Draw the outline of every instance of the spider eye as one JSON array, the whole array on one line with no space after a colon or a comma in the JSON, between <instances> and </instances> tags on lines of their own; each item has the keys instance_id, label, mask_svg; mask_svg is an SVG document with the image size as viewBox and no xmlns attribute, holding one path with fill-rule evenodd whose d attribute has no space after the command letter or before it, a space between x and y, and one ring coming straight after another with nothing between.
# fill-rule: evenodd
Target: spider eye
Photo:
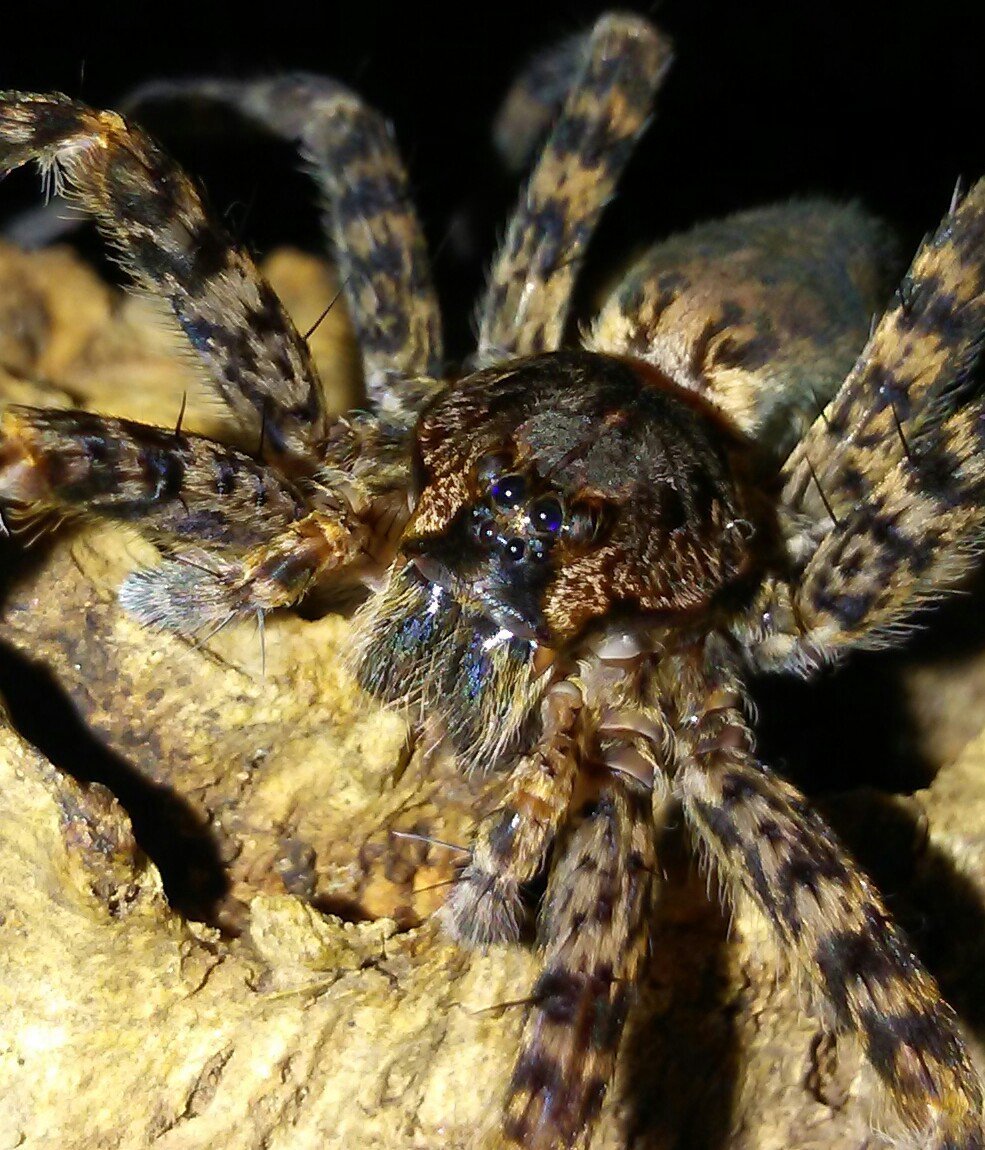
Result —
<instances>
[{"instance_id":1,"label":"spider eye","mask_svg":"<svg viewBox=\"0 0 985 1150\"><path fill-rule=\"evenodd\" d=\"M519 475L510 475L494 481L491 488L491 495L494 502L502 509L511 510L517 507L523 500L526 490L526 484L524 478Z\"/></svg>"},{"instance_id":2,"label":"spider eye","mask_svg":"<svg viewBox=\"0 0 985 1150\"><path fill-rule=\"evenodd\" d=\"M518 538L512 538L505 545L505 553L507 558L514 562L519 562L523 557L525 550L525 546L524 541Z\"/></svg>"},{"instance_id":3,"label":"spider eye","mask_svg":"<svg viewBox=\"0 0 985 1150\"><path fill-rule=\"evenodd\" d=\"M560 503L555 497L545 497L534 503L529 512L529 520L536 531L543 532L554 535L560 531L564 521L563 511Z\"/></svg>"},{"instance_id":4,"label":"spider eye","mask_svg":"<svg viewBox=\"0 0 985 1150\"><path fill-rule=\"evenodd\" d=\"M487 515L476 520L473 527L476 538L483 544L490 545L497 540L498 535L494 521Z\"/></svg>"}]
</instances>

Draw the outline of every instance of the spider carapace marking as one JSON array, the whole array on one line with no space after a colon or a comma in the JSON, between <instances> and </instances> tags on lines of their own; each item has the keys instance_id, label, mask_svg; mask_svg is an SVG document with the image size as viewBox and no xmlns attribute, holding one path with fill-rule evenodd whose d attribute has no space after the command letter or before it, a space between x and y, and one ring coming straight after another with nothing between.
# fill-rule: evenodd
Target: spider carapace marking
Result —
<instances>
[{"instance_id":1,"label":"spider carapace marking","mask_svg":"<svg viewBox=\"0 0 985 1150\"><path fill-rule=\"evenodd\" d=\"M745 892L842 1026L856 1030L914 1145L942 1150L982 1150L982 1089L952 1013L868 882L803 797L755 756L745 682L754 669L804 674L852 649L883 644L968 572L985 536L985 405L978 362L985 322L985 182L955 202L892 296L894 250L885 228L859 209L813 200L746 212L657 244L628 271L582 339L566 342L571 290L596 222L643 127L671 55L666 40L642 18L613 14L540 58L513 86L496 131L513 161L546 138L496 257L480 311L476 372L442 381L440 328L424 245L390 133L381 119L341 85L309 75L249 84L204 81L154 85L144 96L221 100L299 144L325 197L325 217L363 357L367 409L330 417L307 348L245 250L223 231L183 172L133 124L58 96L0 96L0 172L33 160L93 214L142 288L161 299L257 448L253 454L197 436L84 413L8 408L0 441L0 495L9 518L49 512L128 519L161 543L167 558L124 582L120 600L139 620L190 635L296 602L312 584L354 571L373 589L358 617L357 676L371 693L442 729L462 762L502 797L482 821L441 917L464 945L518 941L537 879L545 879L536 932L543 963L503 1113L505 1136L529 1148L567 1146L589 1128L601 1105L645 952L658 866L655 815L673 797L726 890Z\"/></svg>"}]
</instances>

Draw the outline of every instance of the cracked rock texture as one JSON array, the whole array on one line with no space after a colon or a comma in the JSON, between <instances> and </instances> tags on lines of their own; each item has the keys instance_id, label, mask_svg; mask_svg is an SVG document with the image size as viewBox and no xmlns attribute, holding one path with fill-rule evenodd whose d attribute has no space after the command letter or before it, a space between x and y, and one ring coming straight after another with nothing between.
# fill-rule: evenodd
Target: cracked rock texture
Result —
<instances>
[{"instance_id":1,"label":"cracked rock texture","mask_svg":"<svg viewBox=\"0 0 985 1150\"><path fill-rule=\"evenodd\" d=\"M99 526L63 529L27 551L6 545L0 685L8 704L0 748L0 1148L243 1150L491 1146L537 960L528 947L467 954L444 940L431 921L461 856L443 843L467 843L472 822L496 797L459 776L448 756L411 747L401 718L382 712L357 691L345 666L350 627L343 614L283 615L267 623L265 673L254 628L230 628L200 647L139 628L118 609L114 590L133 566L155 562L153 549L131 532ZM730 925L673 826L663 837L665 883L655 913L653 958L623 1046L619 1075L591 1144L596 1149L858 1150L879 1145L872 1126L893 1128L851 1040L832 1036L749 909L736 907ZM960 645L923 641L903 659L876 658L821 685L780 696L787 723L764 737L770 751L794 770L804 750L812 794L881 884L974 1037L985 1024L985 733L985 671L974 599L941 628ZM0 399L84 407L170 425L187 393L186 427L228 437L236 432L202 388L192 363L146 301L118 295L64 248L26 255L0 248ZM336 292L329 269L310 257L280 252L266 270L304 330ZM311 337L316 359L340 409L357 393L353 349L340 308ZM906 785L886 785L896 756L921 763ZM824 736L804 740L798 725L819 708ZM840 768L837 785L827 783L824 762ZM883 694L857 693L877 675Z\"/></svg>"}]
</instances>

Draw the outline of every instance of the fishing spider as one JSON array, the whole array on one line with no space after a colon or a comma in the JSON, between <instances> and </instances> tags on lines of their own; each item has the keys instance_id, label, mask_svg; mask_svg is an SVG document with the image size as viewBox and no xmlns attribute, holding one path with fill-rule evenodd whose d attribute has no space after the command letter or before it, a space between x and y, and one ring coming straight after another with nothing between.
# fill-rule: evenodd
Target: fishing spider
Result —
<instances>
[{"instance_id":1,"label":"fishing spider","mask_svg":"<svg viewBox=\"0 0 985 1150\"><path fill-rule=\"evenodd\" d=\"M504 1110L506 1136L527 1147L565 1146L593 1122L612 1072L623 1024L646 951L651 899L658 880L654 813L672 797L725 888L745 891L842 1026L854 1029L916 1143L939 1150L983 1147L982 1089L951 1012L874 890L802 795L755 756L746 683L752 670L806 674L853 649L883 646L969 569L985 528L985 404L974 369L985 326L985 181L954 202L883 310L888 243L882 226L858 209L812 200L742 213L663 242L644 255L609 296L584 338L565 344L570 297L589 239L646 120L670 58L668 42L642 18L612 14L538 60L512 89L505 125L520 152L547 136L488 276L471 370L448 378L425 248L391 136L381 118L341 85L315 77L163 85L157 95L197 93L226 103L299 144L320 187L346 302L360 342L367 408L330 419L306 345L245 250L210 216L186 175L138 127L60 96L7 93L0 102L0 171L36 160L55 186L90 211L139 285L165 303L226 403L258 447L251 453L195 435L79 412L10 407L2 422L0 498L15 514L70 513L132 521L163 546L161 565L131 574L119 593L124 607L144 623L191 635L297 602L309 588L345 570L372 588L359 616L358 680L372 695L440 725L465 770L495 776L505 798L482 822L442 916L451 935L472 947L519 939L534 879L547 875L536 928L543 963Z\"/></svg>"}]
</instances>

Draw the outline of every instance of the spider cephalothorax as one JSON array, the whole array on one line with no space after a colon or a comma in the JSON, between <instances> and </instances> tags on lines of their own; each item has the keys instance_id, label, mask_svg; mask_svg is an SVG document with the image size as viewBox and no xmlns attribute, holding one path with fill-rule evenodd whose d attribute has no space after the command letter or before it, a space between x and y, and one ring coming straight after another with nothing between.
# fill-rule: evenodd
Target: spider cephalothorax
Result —
<instances>
[{"instance_id":1,"label":"spider cephalothorax","mask_svg":"<svg viewBox=\"0 0 985 1150\"><path fill-rule=\"evenodd\" d=\"M468 377L424 411L414 436L420 496L400 544L389 587L369 608L361 680L382 699L420 701L445 720L450 735L467 765L492 766L514 743L544 689L564 668L574 668L579 640L590 643L598 632L641 617L686 626L688 618L707 613L723 589L734 586L750 561L749 538L753 531L730 461L743 447L716 414L647 365L588 352L548 353Z\"/></svg>"},{"instance_id":2,"label":"spider cephalothorax","mask_svg":"<svg viewBox=\"0 0 985 1150\"><path fill-rule=\"evenodd\" d=\"M801 794L756 758L745 682L756 669L804 673L855 648L880 645L967 572L985 537L985 399L977 366L984 326L985 181L953 204L939 230L923 245L887 307L892 246L883 226L858 209L813 200L741 213L655 245L608 297L580 347L563 350L574 278L669 61L669 45L645 20L615 14L551 52L517 82L499 129L512 153L547 138L498 252L480 310L476 373L444 382L440 327L422 239L387 126L350 91L321 78L157 85L151 95L216 98L299 143L323 191L340 279L362 352L367 409L332 418L306 346L247 253L212 219L187 177L136 126L57 96L0 96L0 172L35 159L95 215L140 285L164 301L254 450L89 414L12 407L1 425L0 496L12 514L104 515L136 523L164 546L164 561L127 579L120 600L140 620L191 635L296 602L313 585L355 575L373 591L360 611L356 672L366 689L447 735L463 766L495 787L496 809L481 820L442 917L454 937L477 946L519 939L537 889L543 890L536 930L543 963L505 1108L505 1133L525 1147L567 1146L592 1122L607 1088L633 987L645 960L652 891L659 882L654 798L674 800L725 889L745 891L842 1026L856 1030L914 1140L933 1150L983 1150L982 1089L951 1012L870 885Z\"/></svg>"}]
</instances>

